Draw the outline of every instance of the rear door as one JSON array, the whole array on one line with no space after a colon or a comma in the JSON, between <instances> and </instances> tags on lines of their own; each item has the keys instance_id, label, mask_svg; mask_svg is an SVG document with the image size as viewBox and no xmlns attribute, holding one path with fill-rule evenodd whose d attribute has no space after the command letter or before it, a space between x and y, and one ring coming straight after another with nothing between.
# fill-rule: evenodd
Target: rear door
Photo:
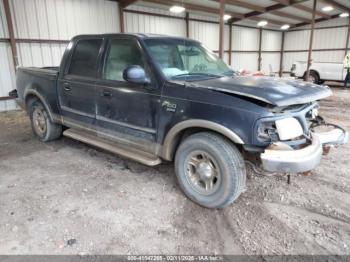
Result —
<instances>
[{"instance_id":1,"label":"rear door","mask_svg":"<svg viewBox=\"0 0 350 262\"><path fill-rule=\"evenodd\" d=\"M98 74L98 68L103 40L102 38L92 38L90 39L82 39L78 40L73 48L72 54L66 67L66 70L63 77L58 82L58 89L59 101L64 121L68 123L81 125L91 127L95 120L96 102L96 92L95 85Z\"/></svg>"},{"instance_id":2,"label":"rear door","mask_svg":"<svg viewBox=\"0 0 350 262\"><path fill-rule=\"evenodd\" d=\"M115 133L119 133L119 137L122 136L128 137L128 143L132 140L138 141L136 146L148 151L153 151L152 146L156 139L156 134L158 118L160 107L160 88L157 88L156 82L143 54L140 44L135 38L124 36L112 37L108 42L104 59L104 65L101 74L101 78L96 85L97 99L96 122L98 127L104 130ZM123 72L127 67L133 65L138 65L144 68L152 83L146 85L127 82L123 79Z\"/></svg>"}]
</instances>

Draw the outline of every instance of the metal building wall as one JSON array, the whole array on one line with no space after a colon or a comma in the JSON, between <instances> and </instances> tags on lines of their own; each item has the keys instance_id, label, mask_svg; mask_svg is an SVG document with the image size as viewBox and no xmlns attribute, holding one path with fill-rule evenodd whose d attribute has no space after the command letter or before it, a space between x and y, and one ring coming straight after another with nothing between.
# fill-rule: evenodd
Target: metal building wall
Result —
<instances>
[{"instance_id":1,"label":"metal building wall","mask_svg":"<svg viewBox=\"0 0 350 262\"><path fill-rule=\"evenodd\" d=\"M186 23L184 14L175 14L164 9L149 7L138 5L130 5L124 13L124 18L125 32L136 33L151 33L169 35L182 37L186 37ZM219 24L200 21L192 21L196 19L218 22L218 18L208 17L203 17L202 15L190 14L190 19L194 19L189 21L189 37L201 42L213 51L217 51L219 48ZM227 52L229 43L228 37L229 35L229 26L225 25L225 43L224 48ZM169 16L173 17L164 17L153 15L144 14L149 13ZM228 60L228 54L226 52L223 59L227 62ZM176 17L178 18L171 18Z\"/></svg>"},{"instance_id":2,"label":"metal building wall","mask_svg":"<svg viewBox=\"0 0 350 262\"><path fill-rule=\"evenodd\" d=\"M239 70L246 69L244 70L254 71L258 70L258 61L259 39L259 30L257 29L234 26L232 28L232 63L231 63L234 70Z\"/></svg>"},{"instance_id":3,"label":"metal building wall","mask_svg":"<svg viewBox=\"0 0 350 262\"><path fill-rule=\"evenodd\" d=\"M261 70L266 73L274 73L279 72L280 60L281 56L280 52L281 50L282 36L282 32L266 30L262 30L262 59L261 63L262 65Z\"/></svg>"},{"instance_id":4,"label":"metal building wall","mask_svg":"<svg viewBox=\"0 0 350 262\"><path fill-rule=\"evenodd\" d=\"M186 24L184 20L173 18L148 15L143 14L133 13L126 11L124 14L124 20L125 32L134 33L150 33L170 35L184 37L186 36ZM127 10L131 10L150 13L169 15L175 16L169 12L165 10L147 7L133 5L127 8ZM176 17L184 18L184 15L176 15Z\"/></svg>"},{"instance_id":5,"label":"metal building wall","mask_svg":"<svg viewBox=\"0 0 350 262\"><path fill-rule=\"evenodd\" d=\"M314 32L314 36L312 58L314 62L325 62L342 63L344 58L345 50L340 50L345 48L346 44L347 28L349 21L348 19L340 18L341 19L336 19L319 23L316 24L316 28ZM307 60L310 36L310 31L308 27L305 27L301 30L286 32L284 60L283 66L285 71L289 71L294 61L307 61Z\"/></svg>"},{"instance_id":6,"label":"metal building wall","mask_svg":"<svg viewBox=\"0 0 350 262\"><path fill-rule=\"evenodd\" d=\"M189 21L189 37L193 39L197 40L203 43L207 47L212 50L216 52L219 50L219 24L207 22L197 21ZM227 64L229 60L229 55L227 51L229 50L229 26L225 24L224 31L224 54L223 59ZM190 16L191 18L194 16Z\"/></svg>"},{"instance_id":7,"label":"metal building wall","mask_svg":"<svg viewBox=\"0 0 350 262\"><path fill-rule=\"evenodd\" d=\"M59 1L51 0L11 0L11 10L13 18L15 37L21 39L68 40L75 35L80 34L119 32L118 6L115 2L100 0L87 0L83 1L69 0L63 0ZM57 66L65 49L66 43L18 43L17 46L19 58L19 64L23 66Z\"/></svg>"},{"instance_id":8,"label":"metal building wall","mask_svg":"<svg viewBox=\"0 0 350 262\"><path fill-rule=\"evenodd\" d=\"M195 39L201 42L206 46L212 50L217 51L219 50L219 24L213 23L194 21L190 21L189 24L190 24L189 33L190 38ZM224 50L228 50L229 48L229 26L225 24L224 33Z\"/></svg>"},{"instance_id":9,"label":"metal building wall","mask_svg":"<svg viewBox=\"0 0 350 262\"><path fill-rule=\"evenodd\" d=\"M19 65L24 66L58 66L66 45L63 41L50 42L45 40L60 40L67 41L76 34L90 33L119 32L118 6L116 2L101 0L9 0L17 43ZM345 48L348 19L335 19L330 21L322 22L316 25L313 57L313 61L330 62L343 62L344 50L328 50ZM231 66L237 70L244 69L252 71L258 70L259 45L259 29L233 25L232 30L232 53ZM184 14L174 15L183 19L142 14L138 14L126 11L124 15L125 32L134 32L168 34L186 37L186 25ZM218 51L219 26L217 17L205 16L198 14L190 14L189 37L202 42L214 51ZM294 61L306 61L310 30L306 27L296 31L286 32L283 70L288 71ZM262 30L261 59L262 71L269 73L271 68L276 73L279 69L281 42L281 32L268 30ZM0 96L6 96L14 87L14 73L11 50L8 41L0 41ZM175 16L167 10L134 5L130 5L129 10ZM8 38L7 26L4 13L3 0L0 0L0 38ZM224 61L229 62L229 25L225 25ZM0 111L14 109L15 105L13 101L0 101ZM30 39L41 39L43 42L34 42ZM338 28L326 28L336 26Z\"/></svg>"},{"instance_id":10,"label":"metal building wall","mask_svg":"<svg viewBox=\"0 0 350 262\"><path fill-rule=\"evenodd\" d=\"M76 0L9 0L15 35L17 42L18 61L20 66L58 66L66 46L65 42L75 35L80 34L107 33L120 32L118 10L118 5L116 2L101 0L86 0L82 1ZM14 71L9 43L0 42L0 96L6 96L10 90L15 89L14 78ZM0 32L0 38L8 38L6 21L3 9L3 0L0 0L1 15ZM0 111L15 109L15 105L14 101L0 101ZM60 42L51 40L64 40ZM36 39L34 42L30 40Z\"/></svg>"}]
</instances>

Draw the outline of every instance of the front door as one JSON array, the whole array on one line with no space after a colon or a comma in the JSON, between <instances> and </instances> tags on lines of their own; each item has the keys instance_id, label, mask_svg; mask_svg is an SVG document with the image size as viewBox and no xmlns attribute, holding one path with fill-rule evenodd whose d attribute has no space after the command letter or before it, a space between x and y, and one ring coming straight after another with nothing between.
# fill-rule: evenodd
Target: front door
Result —
<instances>
[{"instance_id":1,"label":"front door","mask_svg":"<svg viewBox=\"0 0 350 262\"><path fill-rule=\"evenodd\" d=\"M158 112L160 108L160 89L156 87L155 82L147 65L146 60L142 54L140 45L136 39L124 36L109 39L104 60L104 65L101 74L101 79L96 86L97 100L96 121L98 126L101 130L108 131L116 135L120 138L124 138L127 143L131 143L141 149L154 153L158 121ZM123 78L123 72L127 67L133 65L138 65L144 68L151 81L148 85L126 82Z\"/></svg>"},{"instance_id":2,"label":"front door","mask_svg":"<svg viewBox=\"0 0 350 262\"><path fill-rule=\"evenodd\" d=\"M59 101L64 121L68 123L68 126L73 126L74 124L92 128L95 120L96 102L96 94L95 85L98 69L98 62L100 50L102 45L103 39L81 39L76 44L73 51L68 68L63 77L58 82L58 89Z\"/></svg>"}]
</instances>

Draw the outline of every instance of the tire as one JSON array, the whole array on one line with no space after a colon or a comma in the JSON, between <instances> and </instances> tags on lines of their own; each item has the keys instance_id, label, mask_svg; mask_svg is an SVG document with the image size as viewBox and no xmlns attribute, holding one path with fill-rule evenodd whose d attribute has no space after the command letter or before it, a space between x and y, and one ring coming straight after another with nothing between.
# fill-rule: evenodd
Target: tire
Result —
<instances>
[{"instance_id":1,"label":"tire","mask_svg":"<svg viewBox=\"0 0 350 262\"><path fill-rule=\"evenodd\" d=\"M180 145L175 156L175 170L178 182L180 187L187 197L196 203L204 207L211 208L223 208L227 206L237 199L241 193L245 190L246 174L245 163L239 151L230 141L218 134L207 132L202 132L187 137Z\"/></svg>"},{"instance_id":2,"label":"tire","mask_svg":"<svg viewBox=\"0 0 350 262\"><path fill-rule=\"evenodd\" d=\"M320 82L319 75L314 71L310 71L309 81L315 84L319 84ZM304 80L306 80L306 72L305 75Z\"/></svg>"},{"instance_id":3,"label":"tire","mask_svg":"<svg viewBox=\"0 0 350 262\"><path fill-rule=\"evenodd\" d=\"M31 121L31 125L33 132L41 141L46 142L51 141L57 139L61 136L62 132L62 126L51 122L50 118L45 108L41 102L35 99L31 99L28 104L28 110L30 117Z\"/></svg>"}]
</instances>

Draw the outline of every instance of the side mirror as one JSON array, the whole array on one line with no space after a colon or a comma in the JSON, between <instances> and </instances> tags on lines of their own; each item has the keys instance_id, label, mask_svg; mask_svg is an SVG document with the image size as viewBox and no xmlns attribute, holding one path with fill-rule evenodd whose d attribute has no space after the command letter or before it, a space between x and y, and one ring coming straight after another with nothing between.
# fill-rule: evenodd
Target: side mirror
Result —
<instances>
[{"instance_id":1,"label":"side mirror","mask_svg":"<svg viewBox=\"0 0 350 262\"><path fill-rule=\"evenodd\" d=\"M141 67L137 65L131 65L133 66L128 66L123 72L123 76L124 80L132 83L141 84L149 84L150 82L150 81L146 76L145 70Z\"/></svg>"}]
</instances>

